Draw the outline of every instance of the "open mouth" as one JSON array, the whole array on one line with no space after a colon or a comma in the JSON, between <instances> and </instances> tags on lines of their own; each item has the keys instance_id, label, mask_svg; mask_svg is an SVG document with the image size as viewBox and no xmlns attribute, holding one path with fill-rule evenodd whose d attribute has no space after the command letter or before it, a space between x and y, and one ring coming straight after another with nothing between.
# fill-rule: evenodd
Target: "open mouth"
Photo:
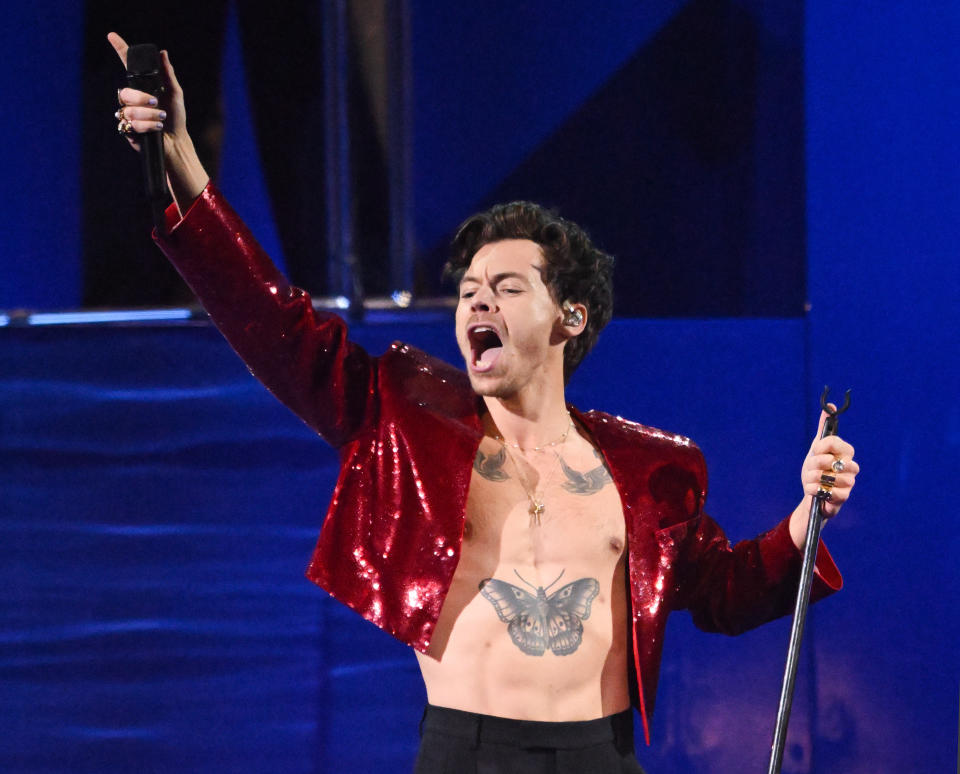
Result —
<instances>
[{"instance_id":1,"label":"open mouth","mask_svg":"<svg viewBox=\"0 0 960 774\"><path fill-rule=\"evenodd\" d=\"M496 329L491 326L479 325L469 330L468 337L471 347L471 366L474 371L481 372L489 371L493 367L503 350L501 338Z\"/></svg>"}]
</instances>

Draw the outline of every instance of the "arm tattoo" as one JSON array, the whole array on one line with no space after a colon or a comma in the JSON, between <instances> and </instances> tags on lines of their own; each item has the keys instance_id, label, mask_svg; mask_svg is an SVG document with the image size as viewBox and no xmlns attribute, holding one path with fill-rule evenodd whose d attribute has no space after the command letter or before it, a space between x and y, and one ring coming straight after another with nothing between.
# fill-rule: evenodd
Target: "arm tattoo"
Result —
<instances>
[{"instance_id":1,"label":"arm tattoo","mask_svg":"<svg viewBox=\"0 0 960 774\"><path fill-rule=\"evenodd\" d=\"M582 473L573 469L566 464L562 458L558 455L561 467L567 479L561 486L565 491L580 495L590 495L599 491L607 484L612 482L608 469L599 454L594 449L594 453L601 462L597 467Z\"/></svg>"},{"instance_id":2,"label":"arm tattoo","mask_svg":"<svg viewBox=\"0 0 960 774\"><path fill-rule=\"evenodd\" d=\"M535 591L535 595L513 584L492 578L483 579L479 585L480 592L494 607L500 620L508 624L507 630L514 644L526 655L542 656L548 647L555 655L568 655L578 650L583 638L583 621L589 618L592 602L599 592L599 581L595 578L582 578L567 584L548 596L546 591L555 584L563 574L546 587L535 587L515 572L520 580Z\"/></svg>"},{"instance_id":3,"label":"arm tattoo","mask_svg":"<svg viewBox=\"0 0 960 774\"><path fill-rule=\"evenodd\" d=\"M504 469L506 457L506 450L502 446L499 451L493 455L487 455L478 449L474 462L473 467L482 477L490 481L497 482L507 480L509 476Z\"/></svg>"}]
</instances>

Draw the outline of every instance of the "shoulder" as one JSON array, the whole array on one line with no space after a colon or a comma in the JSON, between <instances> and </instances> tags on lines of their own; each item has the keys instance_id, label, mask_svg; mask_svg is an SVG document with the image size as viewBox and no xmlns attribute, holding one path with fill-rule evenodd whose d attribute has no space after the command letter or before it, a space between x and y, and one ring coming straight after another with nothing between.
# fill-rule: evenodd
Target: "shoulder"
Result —
<instances>
[{"instance_id":1,"label":"shoulder","mask_svg":"<svg viewBox=\"0 0 960 774\"><path fill-rule=\"evenodd\" d=\"M596 410L592 410L584 413L578 412L579 416L592 431L596 430L603 434L618 438L624 442L652 448L660 448L666 450L689 451L690 456L702 456L699 448L692 439L681 434L671 432Z\"/></svg>"},{"instance_id":2,"label":"shoulder","mask_svg":"<svg viewBox=\"0 0 960 774\"><path fill-rule=\"evenodd\" d=\"M707 484L706 464L702 452L695 442L685 435L664 430L599 411L592 411L576 414L583 422L606 457L619 467L646 470L651 480L666 479L683 479L695 489L705 493Z\"/></svg>"},{"instance_id":3,"label":"shoulder","mask_svg":"<svg viewBox=\"0 0 960 774\"><path fill-rule=\"evenodd\" d=\"M380 386L385 390L425 408L429 408L444 414L463 418L476 416L476 396L464 371L407 343L395 341L380 358Z\"/></svg>"},{"instance_id":4,"label":"shoulder","mask_svg":"<svg viewBox=\"0 0 960 774\"><path fill-rule=\"evenodd\" d=\"M451 389L466 389L472 392L467 375L463 370L452 365L413 346L400 341L394 341L389 348L380 358L381 362L395 374L408 376L414 374L422 374L449 385Z\"/></svg>"}]
</instances>

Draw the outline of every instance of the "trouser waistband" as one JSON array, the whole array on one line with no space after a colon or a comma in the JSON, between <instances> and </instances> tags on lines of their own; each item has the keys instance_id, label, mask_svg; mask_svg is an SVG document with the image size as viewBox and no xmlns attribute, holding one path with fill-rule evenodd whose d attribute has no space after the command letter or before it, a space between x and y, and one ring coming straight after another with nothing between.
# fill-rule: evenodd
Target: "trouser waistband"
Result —
<instances>
[{"instance_id":1,"label":"trouser waistband","mask_svg":"<svg viewBox=\"0 0 960 774\"><path fill-rule=\"evenodd\" d=\"M522 749L540 748L575 749L613 741L617 747L632 749L633 741L633 721L632 710L628 709L620 713L587 721L574 721L554 722L521 720L492 716L435 706L427 704L420 725L421 735L429 731L466 740L478 745L482 742L515 746Z\"/></svg>"}]
</instances>

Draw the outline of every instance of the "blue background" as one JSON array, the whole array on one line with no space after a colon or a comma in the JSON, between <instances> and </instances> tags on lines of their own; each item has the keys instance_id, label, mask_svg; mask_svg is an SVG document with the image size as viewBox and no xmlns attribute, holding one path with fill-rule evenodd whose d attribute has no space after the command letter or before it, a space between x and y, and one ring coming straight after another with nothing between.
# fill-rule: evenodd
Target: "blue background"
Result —
<instances>
[{"instance_id":1,"label":"blue background","mask_svg":"<svg viewBox=\"0 0 960 774\"><path fill-rule=\"evenodd\" d=\"M7 730L0 741L0 769L14 771L402 771L414 752L422 692L412 654L326 597L301 577L332 487L335 455L259 388L212 329L188 326L148 328L0 329L0 712ZM854 500L825 534L847 586L812 612L784 770L794 772L951 771L957 756L958 532L949 488L960 463L957 228L960 199L958 137L960 8L954 3L831 3L809 0L799 42L768 13L760 25L764 40L802 47L804 140L800 189L806 313L777 319L619 319L612 324L571 385L571 400L693 436L705 451L712 472L708 508L734 539L751 536L787 514L800 494L795 478L813 428L821 385L854 389L853 406L840 425L864 468ZM427 249L529 156L533 148L687 3L652 3L640 19L634 5L550 3L551 35L544 32L545 3L525 4L542 12L513 24L494 23L508 6L492 3L491 25L478 24L468 7L447 19L414 2L415 118L414 174L419 243ZM72 4L51 2L8 8L1 39L9 62L0 87L14 118L4 127L0 306L57 309L79 304L78 98L82 11ZM639 752L649 771L718 772L761 770L769 744L789 623L783 620L734 640L702 635L680 614L670 621L652 747ZM271 241L239 114L225 144L224 184L240 208ZM373 320L354 333L375 352L399 337L455 361L449 320ZM489 97L481 117L461 104L448 76L453 69ZM530 82L546 82L557 100L531 103ZM471 68L444 60L457 50L469 64L489 55L500 65ZM757 232L776 230L776 217L756 204ZM745 261L754 271L781 258L773 252ZM241 110L242 89L225 97Z\"/></svg>"}]
</instances>

